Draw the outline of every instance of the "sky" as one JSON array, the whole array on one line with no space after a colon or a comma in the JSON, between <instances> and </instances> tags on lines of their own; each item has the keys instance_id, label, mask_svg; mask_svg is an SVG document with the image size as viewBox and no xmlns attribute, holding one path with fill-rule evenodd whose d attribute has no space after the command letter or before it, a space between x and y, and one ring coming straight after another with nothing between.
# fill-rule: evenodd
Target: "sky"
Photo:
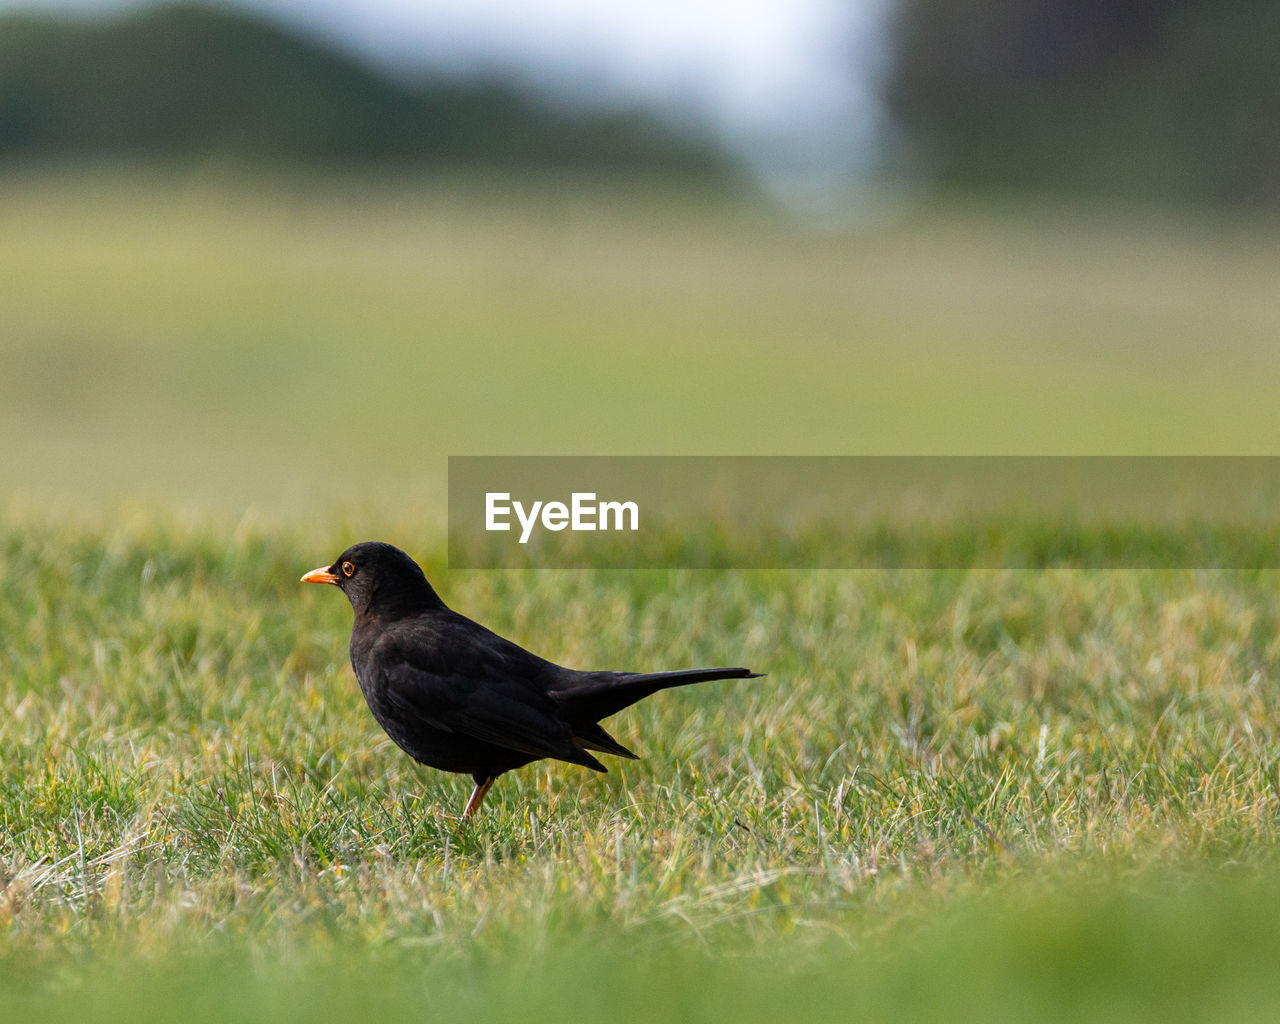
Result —
<instances>
[{"instance_id":1,"label":"sky","mask_svg":"<svg viewBox=\"0 0 1280 1024\"><path fill-rule=\"evenodd\" d=\"M889 0L605 0L273 0L237 0L241 5L270 13L405 70L425 67L462 74L474 68L511 75L552 93L604 104L644 104L674 117L708 125L776 191L803 200L806 193L822 193L858 177L874 163L881 125L874 83L883 66L882 26ZM136 0L2 0L0 6L54 11L107 10L140 5Z\"/></svg>"}]
</instances>

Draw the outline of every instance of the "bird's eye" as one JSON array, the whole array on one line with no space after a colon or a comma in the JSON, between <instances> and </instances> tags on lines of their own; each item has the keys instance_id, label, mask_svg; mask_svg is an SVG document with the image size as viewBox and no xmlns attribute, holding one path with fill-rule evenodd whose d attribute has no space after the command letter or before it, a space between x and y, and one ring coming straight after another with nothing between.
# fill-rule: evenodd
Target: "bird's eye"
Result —
<instances>
[{"instance_id":1,"label":"bird's eye","mask_svg":"<svg viewBox=\"0 0 1280 1024\"><path fill-rule=\"evenodd\" d=\"M344 561L341 566L341 570L346 577L351 577L354 573L355 567L351 561Z\"/></svg>"}]
</instances>

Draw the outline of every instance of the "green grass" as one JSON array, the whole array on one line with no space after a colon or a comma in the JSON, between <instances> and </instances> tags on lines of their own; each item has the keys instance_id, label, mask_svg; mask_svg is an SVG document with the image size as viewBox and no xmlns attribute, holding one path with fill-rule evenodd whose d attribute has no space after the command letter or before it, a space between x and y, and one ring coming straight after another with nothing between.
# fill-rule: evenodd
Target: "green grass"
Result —
<instances>
[{"instance_id":1,"label":"green grass","mask_svg":"<svg viewBox=\"0 0 1280 1024\"><path fill-rule=\"evenodd\" d=\"M0 355L7 385L0 429L0 1018L44 1020L437 1018L527 1020L1274 1019L1280 839L1280 572L1203 569L465 572L445 566L443 471L448 453L1270 452L1278 430L1275 289L1280 249L1270 228L1130 214L931 208L875 226L815 234L724 199L551 183L257 180L135 172L8 175L0 184ZM612 720L619 738L645 756L599 774L539 763L500 779L477 822L458 823L470 781L414 766L373 724L345 661L350 612L340 595L296 581L353 539L394 540L420 558L450 604L547 656L577 666L751 665L767 677L661 694ZM847 538L853 550L934 551L964 565L963 538L889 533ZM1205 537L1156 528L1129 541L1177 566ZM1007 551L1041 551L1047 541L1032 525L1005 523Z\"/></svg>"},{"instance_id":2,"label":"green grass","mask_svg":"<svg viewBox=\"0 0 1280 1024\"><path fill-rule=\"evenodd\" d=\"M1227 1019L1265 991L1256 970L1280 949L1280 929L1258 905L1279 891L1275 680L1280 669L1280 590L1275 573L1145 571L448 573L438 547L420 553L452 604L569 664L657 666L742 661L768 676L661 695L618 717L617 733L645 755L604 775L543 763L502 778L477 822L458 823L470 780L416 767L379 734L344 663L350 611L337 593L298 585L299 568L324 560L324 537L262 531L229 541L218 533L145 526L111 532L11 527L1 548L4 697L0 713L4 858L0 906L0 1000L45 1018L85 996L107 1019L208 989L212 1013L267 1019L341 1007L557 1019L565 989L595 992L586 1015L603 1017L615 1003L635 1019L801 1016L805 1006L945 1018L958 1008L1003 1019L1064 1019L1100 1006Z\"/></svg>"},{"instance_id":3,"label":"green grass","mask_svg":"<svg viewBox=\"0 0 1280 1024\"><path fill-rule=\"evenodd\" d=\"M932 207L846 230L816 233L722 198L569 182L248 179L232 176L46 172L0 178L0 352L8 386L0 414L0 442L11 478L37 502L57 498L281 513L286 520L359 504L357 496L439 507L447 454L1270 453L1280 424L1274 283L1280 273L1280 237L1263 217L1250 226L1130 212Z\"/></svg>"}]
</instances>

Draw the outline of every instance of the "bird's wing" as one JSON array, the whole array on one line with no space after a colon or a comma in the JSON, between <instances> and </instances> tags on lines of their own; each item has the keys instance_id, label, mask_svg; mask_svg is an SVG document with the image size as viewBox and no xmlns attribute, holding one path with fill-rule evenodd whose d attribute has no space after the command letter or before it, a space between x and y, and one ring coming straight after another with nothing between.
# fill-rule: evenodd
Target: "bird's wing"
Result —
<instances>
[{"instance_id":1,"label":"bird's wing","mask_svg":"<svg viewBox=\"0 0 1280 1024\"><path fill-rule=\"evenodd\" d=\"M421 668L406 660L395 660L383 666L386 699L404 714L437 728L538 758L551 757L603 770L603 766L575 742L569 727L559 716L558 707L545 693L520 677L505 677L492 671L496 666L480 660L468 665L466 675L459 672L442 673Z\"/></svg>"}]
</instances>

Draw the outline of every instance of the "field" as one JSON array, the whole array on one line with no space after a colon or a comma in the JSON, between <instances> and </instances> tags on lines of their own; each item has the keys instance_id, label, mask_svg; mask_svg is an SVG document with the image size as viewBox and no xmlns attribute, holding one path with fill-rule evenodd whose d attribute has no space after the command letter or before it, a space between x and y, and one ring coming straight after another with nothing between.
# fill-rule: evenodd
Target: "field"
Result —
<instances>
[{"instance_id":1,"label":"field","mask_svg":"<svg viewBox=\"0 0 1280 1024\"><path fill-rule=\"evenodd\" d=\"M141 171L10 175L0 183L0 360L8 386L0 417L5 470L0 522L0 1017L47 1020L444 1018L475 1019L1273 1019L1279 936L1280 572L1164 563L1134 570L450 571L444 553L444 458L459 453L1271 453L1277 433L1279 226L1152 214L934 205L819 233L727 199L595 183L266 179ZM615 718L617 736L645 756L602 775L545 763L502 777L475 823L457 822L470 782L413 766L371 721L345 662L350 611L338 593L298 585L298 575L365 536L391 539L415 553L450 604L550 657L580 666L751 665L767 677L663 694Z\"/></svg>"}]
</instances>

